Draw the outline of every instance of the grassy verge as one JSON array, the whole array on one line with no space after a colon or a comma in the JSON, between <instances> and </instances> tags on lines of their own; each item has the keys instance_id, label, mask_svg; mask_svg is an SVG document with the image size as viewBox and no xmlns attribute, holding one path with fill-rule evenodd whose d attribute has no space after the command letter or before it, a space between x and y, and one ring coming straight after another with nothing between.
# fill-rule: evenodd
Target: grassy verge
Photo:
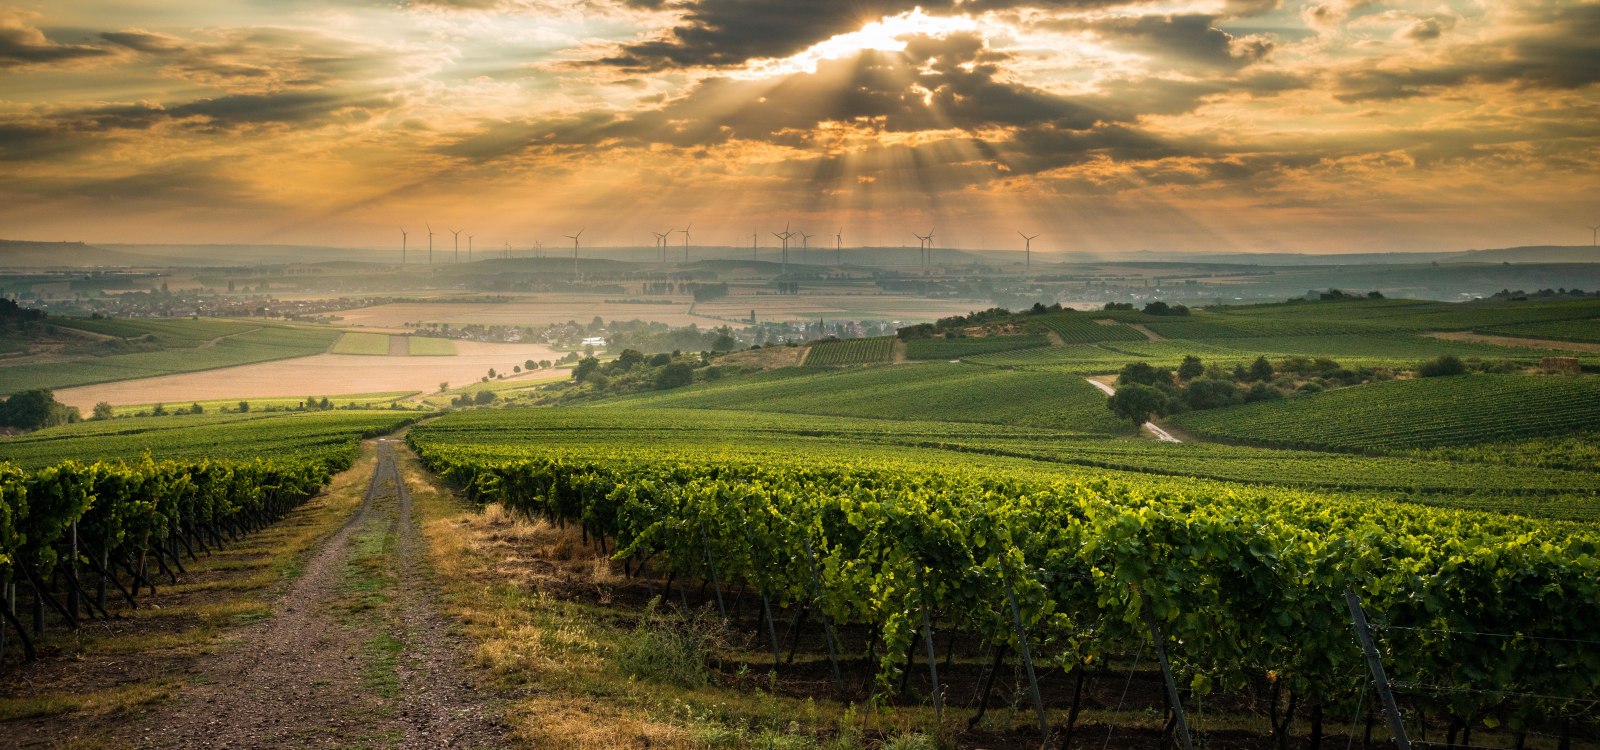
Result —
<instances>
[{"instance_id":1,"label":"grassy verge","mask_svg":"<svg viewBox=\"0 0 1600 750\"><path fill-rule=\"evenodd\" d=\"M466 506L406 454L400 464L412 493L445 613L459 620L476 647L475 665L510 703L506 719L519 743L540 748L666 747L671 748L738 747L829 748L934 746L929 737L917 731L931 725L931 712L918 709L873 709L778 695L764 685L765 650L722 630L712 617L679 618L611 599L606 592L619 582L619 572L584 546L574 530L517 520L493 506L481 512ZM721 684L729 671L738 676L739 686Z\"/></svg>"}]
</instances>

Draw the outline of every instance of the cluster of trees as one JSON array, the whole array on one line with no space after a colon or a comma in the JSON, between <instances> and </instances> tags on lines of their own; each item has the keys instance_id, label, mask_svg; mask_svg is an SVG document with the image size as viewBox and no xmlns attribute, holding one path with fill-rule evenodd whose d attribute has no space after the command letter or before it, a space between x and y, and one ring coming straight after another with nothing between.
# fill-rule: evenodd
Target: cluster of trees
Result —
<instances>
[{"instance_id":1,"label":"cluster of trees","mask_svg":"<svg viewBox=\"0 0 1600 750\"><path fill-rule=\"evenodd\" d=\"M702 357L675 352L670 354L662 353L647 356L638 350L624 349L615 360L603 363L593 357L582 358L573 372L574 383L588 386L591 393L624 393L645 390L664 390L688 385L693 382L696 368L706 363Z\"/></svg>"},{"instance_id":2,"label":"cluster of trees","mask_svg":"<svg viewBox=\"0 0 1600 750\"><path fill-rule=\"evenodd\" d=\"M1187 355L1176 370L1167 370L1142 362L1130 363L1121 370L1117 382L1118 390L1108 404L1109 409L1138 426L1154 416L1166 416L1187 411L1217 408L1252 402L1284 399L1287 395L1319 392L1332 387L1340 387L1394 378L1393 372L1384 368L1348 368L1331 359L1297 356L1282 358L1276 365L1263 356L1249 364L1237 363L1230 369L1205 364L1198 356Z\"/></svg>"},{"instance_id":3,"label":"cluster of trees","mask_svg":"<svg viewBox=\"0 0 1600 750\"><path fill-rule=\"evenodd\" d=\"M1146 304L1141 311L1146 314L1156 316L1190 316L1190 308L1182 304L1172 305L1158 300ZM1132 311L1136 308L1133 303L1124 303L1108 302L1103 305L1103 311Z\"/></svg>"},{"instance_id":4,"label":"cluster of trees","mask_svg":"<svg viewBox=\"0 0 1600 750\"><path fill-rule=\"evenodd\" d=\"M80 411L76 408L64 405L54 399L52 391L45 389L33 389L13 394L0 403L0 427L21 430L31 430L81 421Z\"/></svg>"},{"instance_id":5,"label":"cluster of trees","mask_svg":"<svg viewBox=\"0 0 1600 750\"><path fill-rule=\"evenodd\" d=\"M784 282L780 281L775 283L778 295L798 295L800 287L799 282Z\"/></svg>"},{"instance_id":6,"label":"cluster of trees","mask_svg":"<svg viewBox=\"0 0 1600 750\"><path fill-rule=\"evenodd\" d=\"M475 394L463 393L451 400L451 405L459 407L473 406L475 405L480 406L489 404L496 400L496 394L487 390L482 390Z\"/></svg>"},{"instance_id":7,"label":"cluster of trees","mask_svg":"<svg viewBox=\"0 0 1600 750\"><path fill-rule=\"evenodd\" d=\"M611 332L609 342L612 348L634 349L643 352L704 351L733 351L742 347L731 328L727 326L705 329L692 325L676 328L660 323L643 323L635 322L619 325Z\"/></svg>"},{"instance_id":8,"label":"cluster of trees","mask_svg":"<svg viewBox=\"0 0 1600 750\"><path fill-rule=\"evenodd\" d=\"M726 283L716 284L698 284L690 285L693 298L695 302L704 302L728 297L729 289Z\"/></svg>"}]
</instances>

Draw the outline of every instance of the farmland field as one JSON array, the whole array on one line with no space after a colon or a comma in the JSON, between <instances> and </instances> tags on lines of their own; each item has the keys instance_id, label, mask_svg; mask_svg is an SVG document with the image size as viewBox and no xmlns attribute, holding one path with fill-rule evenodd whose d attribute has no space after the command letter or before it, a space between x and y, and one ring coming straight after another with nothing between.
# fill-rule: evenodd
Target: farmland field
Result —
<instances>
[{"instance_id":1,"label":"farmland field","mask_svg":"<svg viewBox=\"0 0 1600 750\"><path fill-rule=\"evenodd\" d=\"M102 383L178 373L188 373L247 364L310 356L326 351L339 334L329 329L244 325L202 321L207 327L202 331L186 324L176 330L160 326L149 331L151 335L171 341L174 347L155 351L81 358L58 362L0 365L0 394L35 388L63 388L93 383ZM142 324L134 328L114 328L132 333L150 327ZM199 338L219 331L217 337ZM93 321L96 325L109 321Z\"/></svg>"},{"instance_id":2,"label":"farmland field","mask_svg":"<svg viewBox=\"0 0 1600 750\"><path fill-rule=\"evenodd\" d=\"M390 336L383 334L361 333L343 333L329 352L333 354L377 356L388 356L390 352Z\"/></svg>"},{"instance_id":3,"label":"farmland field","mask_svg":"<svg viewBox=\"0 0 1600 750\"><path fill-rule=\"evenodd\" d=\"M895 342L894 337L879 337L833 341L822 341L811 346L803 363L808 366L832 366L866 364L882 364L892 361Z\"/></svg>"},{"instance_id":4,"label":"farmland field","mask_svg":"<svg viewBox=\"0 0 1600 750\"><path fill-rule=\"evenodd\" d=\"M1046 346L1050 343L1045 336L988 336L980 337L912 339L906 343L906 358L914 360L952 360L995 353L1029 349Z\"/></svg>"},{"instance_id":5,"label":"farmland field","mask_svg":"<svg viewBox=\"0 0 1600 750\"><path fill-rule=\"evenodd\" d=\"M1351 451L1385 451L1492 442L1552 436L1593 428L1600 420L1600 379L1507 375L1464 375L1385 382L1331 391L1301 398L1186 414L1174 420L1184 429L1203 435L1242 442Z\"/></svg>"},{"instance_id":6,"label":"farmland field","mask_svg":"<svg viewBox=\"0 0 1600 750\"><path fill-rule=\"evenodd\" d=\"M491 368L508 373L528 360L558 359L560 354L544 346L528 344L496 344L455 341L456 356L391 356L382 358L350 355L324 354L228 368L211 372L170 375L57 390L56 397L64 403L87 410L100 401L118 404L176 403L257 397L278 398L403 391L435 392L442 381L462 385L479 381Z\"/></svg>"},{"instance_id":7,"label":"farmland field","mask_svg":"<svg viewBox=\"0 0 1600 750\"><path fill-rule=\"evenodd\" d=\"M451 340L447 339L419 336L409 336L405 337L407 343L408 353L412 356L453 356L457 353L455 345Z\"/></svg>"},{"instance_id":8,"label":"farmland field","mask_svg":"<svg viewBox=\"0 0 1600 750\"><path fill-rule=\"evenodd\" d=\"M932 363L839 372L778 371L724 384L715 383L697 389L633 397L626 402L636 406L730 409L750 409L811 414L967 422L983 422L1086 432L1119 432L1127 429L1106 409L1104 395L1080 379L1057 373L1010 371L956 364Z\"/></svg>"}]
</instances>

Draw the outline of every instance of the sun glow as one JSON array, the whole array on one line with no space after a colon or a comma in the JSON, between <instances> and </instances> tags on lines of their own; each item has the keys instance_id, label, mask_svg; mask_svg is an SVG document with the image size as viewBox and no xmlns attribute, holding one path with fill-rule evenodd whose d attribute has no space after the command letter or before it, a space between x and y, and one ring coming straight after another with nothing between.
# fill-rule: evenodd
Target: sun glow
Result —
<instances>
[{"instance_id":1,"label":"sun glow","mask_svg":"<svg viewBox=\"0 0 1600 750\"><path fill-rule=\"evenodd\" d=\"M761 78L799 73L815 73L818 63L824 61L845 58L867 51L902 52L907 48L906 37L917 36L943 37L955 33L977 30L979 23L970 17L939 17L927 15L920 7L911 11L867 23L858 30L834 36L791 56L783 58L767 58L750 61L738 77Z\"/></svg>"}]
</instances>

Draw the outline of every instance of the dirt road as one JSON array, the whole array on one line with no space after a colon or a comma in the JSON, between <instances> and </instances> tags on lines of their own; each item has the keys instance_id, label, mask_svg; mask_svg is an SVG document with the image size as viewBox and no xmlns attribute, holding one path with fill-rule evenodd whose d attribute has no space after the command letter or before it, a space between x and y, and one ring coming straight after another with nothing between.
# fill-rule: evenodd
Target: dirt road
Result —
<instances>
[{"instance_id":1,"label":"dirt road","mask_svg":"<svg viewBox=\"0 0 1600 750\"><path fill-rule=\"evenodd\" d=\"M123 734L127 746L150 748L498 748L506 746L498 708L488 697L475 692L463 666L465 645L453 636L434 603L425 565L423 540L396 463L397 440L379 440L377 464L364 500L358 511L313 554L270 618L241 630L213 656L199 660L177 702L132 721Z\"/></svg>"}]
</instances>

